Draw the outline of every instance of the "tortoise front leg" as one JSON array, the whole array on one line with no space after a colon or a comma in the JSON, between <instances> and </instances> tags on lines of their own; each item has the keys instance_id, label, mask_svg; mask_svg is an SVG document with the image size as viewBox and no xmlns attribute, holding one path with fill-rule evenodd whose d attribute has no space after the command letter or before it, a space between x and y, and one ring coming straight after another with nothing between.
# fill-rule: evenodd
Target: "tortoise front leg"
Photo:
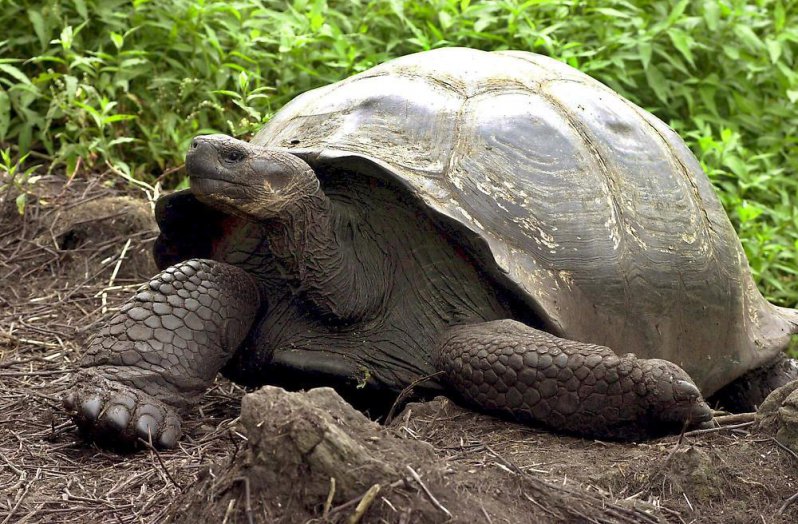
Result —
<instances>
[{"instance_id":1,"label":"tortoise front leg","mask_svg":"<svg viewBox=\"0 0 798 524\"><path fill-rule=\"evenodd\" d=\"M174 447L181 434L179 414L195 404L233 353L246 337L259 309L260 302L257 284L246 272L234 266L210 260L193 259L167 268L142 287L92 340L75 377L75 383L63 400L82 432L104 443L130 445L138 438L149 439L158 447Z\"/></svg>"},{"instance_id":2,"label":"tortoise front leg","mask_svg":"<svg viewBox=\"0 0 798 524\"><path fill-rule=\"evenodd\" d=\"M598 438L637 439L651 437L680 430L686 422L697 423L711 419L711 411L686 373L673 363L656 359L639 359L631 354L619 357L608 348L559 338L512 320L502 320L451 328L436 355L438 369L444 371L447 384L467 402L486 411L509 416L522 422L535 423L557 430Z\"/></svg>"}]
</instances>

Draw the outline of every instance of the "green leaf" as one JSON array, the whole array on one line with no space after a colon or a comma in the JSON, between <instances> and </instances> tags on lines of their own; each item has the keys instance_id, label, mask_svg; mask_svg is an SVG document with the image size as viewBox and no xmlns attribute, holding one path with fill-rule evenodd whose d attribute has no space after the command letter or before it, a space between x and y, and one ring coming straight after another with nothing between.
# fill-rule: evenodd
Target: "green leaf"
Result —
<instances>
[{"instance_id":1,"label":"green leaf","mask_svg":"<svg viewBox=\"0 0 798 524\"><path fill-rule=\"evenodd\" d=\"M85 20L89 19L87 8L84 0L74 0L76 10L81 17Z\"/></svg>"},{"instance_id":2,"label":"green leaf","mask_svg":"<svg viewBox=\"0 0 798 524\"><path fill-rule=\"evenodd\" d=\"M66 92L67 96L67 100L71 102L74 98L77 90L78 83L78 79L71 75L64 75L63 77L65 84Z\"/></svg>"},{"instance_id":3,"label":"green leaf","mask_svg":"<svg viewBox=\"0 0 798 524\"><path fill-rule=\"evenodd\" d=\"M753 51L761 50L764 46L760 39L749 26L739 24L734 26L734 32L746 47Z\"/></svg>"},{"instance_id":4,"label":"green leaf","mask_svg":"<svg viewBox=\"0 0 798 524\"><path fill-rule=\"evenodd\" d=\"M134 120L137 118L135 115L127 114L116 114L108 116L102 118L102 124L106 124L121 121Z\"/></svg>"},{"instance_id":5,"label":"green leaf","mask_svg":"<svg viewBox=\"0 0 798 524\"><path fill-rule=\"evenodd\" d=\"M111 32L110 37L117 50L119 50L123 47L124 43L124 37L121 35L115 32Z\"/></svg>"},{"instance_id":6,"label":"green leaf","mask_svg":"<svg viewBox=\"0 0 798 524\"><path fill-rule=\"evenodd\" d=\"M108 146L113 146L126 143L134 142L135 140L134 138L126 137L121 137L113 140L108 143Z\"/></svg>"},{"instance_id":7,"label":"green leaf","mask_svg":"<svg viewBox=\"0 0 798 524\"><path fill-rule=\"evenodd\" d=\"M788 99L791 103L795 103L798 102L798 90L787 90L786 93Z\"/></svg>"},{"instance_id":8,"label":"green leaf","mask_svg":"<svg viewBox=\"0 0 798 524\"><path fill-rule=\"evenodd\" d=\"M668 32L669 37L677 49L692 66L695 66L693 55L691 49L691 45L693 42L692 38L687 35L684 31L672 27Z\"/></svg>"},{"instance_id":9,"label":"green leaf","mask_svg":"<svg viewBox=\"0 0 798 524\"><path fill-rule=\"evenodd\" d=\"M474 24L474 32L481 33L493 23L494 19L491 17L483 17L478 19Z\"/></svg>"},{"instance_id":10,"label":"green leaf","mask_svg":"<svg viewBox=\"0 0 798 524\"><path fill-rule=\"evenodd\" d=\"M638 47L639 57L644 69L647 69L650 63L652 54L652 46L650 41L642 41L638 43Z\"/></svg>"},{"instance_id":11,"label":"green leaf","mask_svg":"<svg viewBox=\"0 0 798 524\"><path fill-rule=\"evenodd\" d=\"M699 88L699 95L704 105L709 109L712 114L717 116L718 112L715 100L716 87L708 85L704 85Z\"/></svg>"},{"instance_id":12,"label":"green leaf","mask_svg":"<svg viewBox=\"0 0 798 524\"><path fill-rule=\"evenodd\" d=\"M6 63L0 63L0 70L6 73L10 76L18 80L24 84L32 85L30 79L20 70L14 66Z\"/></svg>"},{"instance_id":13,"label":"green leaf","mask_svg":"<svg viewBox=\"0 0 798 524\"><path fill-rule=\"evenodd\" d=\"M211 92L214 94L219 94L228 96L237 99L239 99L243 96L239 93L234 91L226 90L215 90Z\"/></svg>"},{"instance_id":14,"label":"green leaf","mask_svg":"<svg viewBox=\"0 0 798 524\"><path fill-rule=\"evenodd\" d=\"M680 0L673 9L669 15L667 21L668 25L674 24L683 14L690 0Z\"/></svg>"},{"instance_id":15,"label":"green leaf","mask_svg":"<svg viewBox=\"0 0 798 524\"><path fill-rule=\"evenodd\" d=\"M46 29L44 20L41 14L38 10L30 9L28 12L28 17L39 40L40 44L42 50L46 49L49 39L49 35Z\"/></svg>"},{"instance_id":16,"label":"green leaf","mask_svg":"<svg viewBox=\"0 0 798 524\"><path fill-rule=\"evenodd\" d=\"M9 97L6 91L0 88L0 141L5 140L9 128L10 120L10 102Z\"/></svg>"},{"instance_id":17,"label":"green leaf","mask_svg":"<svg viewBox=\"0 0 798 524\"><path fill-rule=\"evenodd\" d=\"M766 46L770 57L771 63L776 64L781 56L782 50L782 46L778 41L768 38L766 41Z\"/></svg>"},{"instance_id":18,"label":"green leaf","mask_svg":"<svg viewBox=\"0 0 798 524\"><path fill-rule=\"evenodd\" d=\"M734 174L741 177L746 175L748 172L748 167L738 156L732 155L728 155L724 157L723 162L724 165L731 169Z\"/></svg>"},{"instance_id":19,"label":"green leaf","mask_svg":"<svg viewBox=\"0 0 798 524\"><path fill-rule=\"evenodd\" d=\"M740 53L738 48L728 45L724 45L722 48L724 52L727 56L733 60L739 60L740 56Z\"/></svg>"},{"instance_id":20,"label":"green leaf","mask_svg":"<svg viewBox=\"0 0 798 524\"><path fill-rule=\"evenodd\" d=\"M441 28L445 30L449 28L453 25L454 21L452 16L448 13L444 11L439 11L438 16Z\"/></svg>"},{"instance_id":21,"label":"green leaf","mask_svg":"<svg viewBox=\"0 0 798 524\"><path fill-rule=\"evenodd\" d=\"M665 78L658 68L652 65L645 71L648 84L652 89L661 101L667 104L668 102L668 92L667 83Z\"/></svg>"},{"instance_id":22,"label":"green leaf","mask_svg":"<svg viewBox=\"0 0 798 524\"><path fill-rule=\"evenodd\" d=\"M68 25L61 30L59 42L64 50L69 50L72 46L74 35L72 26Z\"/></svg>"},{"instance_id":23,"label":"green leaf","mask_svg":"<svg viewBox=\"0 0 798 524\"><path fill-rule=\"evenodd\" d=\"M620 19L627 18L625 19L632 18L630 14L611 8L604 8L600 7L594 9L594 11L602 14L610 18L622 18Z\"/></svg>"},{"instance_id":24,"label":"green leaf","mask_svg":"<svg viewBox=\"0 0 798 524\"><path fill-rule=\"evenodd\" d=\"M742 222L749 222L753 221L763 214L763 209L758 206L747 201L743 201L742 204L736 207L735 210L737 214Z\"/></svg>"},{"instance_id":25,"label":"green leaf","mask_svg":"<svg viewBox=\"0 0 798 524\"><path fill-rule=\"evenodd\" d=\"M781 1L778 1L775 6L773 10L774 28L777 33L782 31L784 29L785 25L786 18L785 13L785 9Z\"/></svg>"},{"instance_id":26,"label":"green leaf","mask_svg":"<svg viewBox=\"0 0 798 524\"><path fill-rule=\"evenodd\" d=\"M704 1L704 19L709 30L714 32L718 29L720 18L720 8L717 0Z\"/></svg>"},{"instance_id":27,"label":"green leaf","mask_svg":"<svg viewBox=\"0 0 798 524\"><path fill-rule=\"evenodd\" d=\"M18 212L21 215L23 215L25 210L27 199L27 194L23 192L19 195L18 195L15 201Z\"/></svg>"}]
</instances>

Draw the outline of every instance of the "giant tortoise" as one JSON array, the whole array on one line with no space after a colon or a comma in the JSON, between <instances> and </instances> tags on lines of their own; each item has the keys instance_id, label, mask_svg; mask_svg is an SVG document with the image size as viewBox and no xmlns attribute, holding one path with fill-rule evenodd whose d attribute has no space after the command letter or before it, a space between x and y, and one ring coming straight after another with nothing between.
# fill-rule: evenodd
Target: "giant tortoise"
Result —
<instances>
[{"instance_id":1,"label":"giant tortoise","mask_svg":"<svg viewBox=\"0 0 798 524\"><path fill-rule=\"evenodd\" d=\"M102 442L123 443L149 437L156 446L173 447L181 436L180 419L220 372L246 385L274 384L295 388L333 384L354 403L373 407L390 401L411 384L419 396L444 392L481 410L565 432L601 438L638 439L662 434L712 418L706 398L722 390L718 401L756 405L769 390L796 376L782 355L798 325L798 312L769 304L756 289L742 248L707 178L684 143L658 119L591 78L555 60L527 52L490 52L448 47L390 61L340 82L308 92L289 103L248 143L221 135L197 136L185 158L192 189L161 198L155 211L162 232L155 245L155 259L163 271L143 286L92 340L65 403L82 431Z\"/></svg>"}]
</instances>

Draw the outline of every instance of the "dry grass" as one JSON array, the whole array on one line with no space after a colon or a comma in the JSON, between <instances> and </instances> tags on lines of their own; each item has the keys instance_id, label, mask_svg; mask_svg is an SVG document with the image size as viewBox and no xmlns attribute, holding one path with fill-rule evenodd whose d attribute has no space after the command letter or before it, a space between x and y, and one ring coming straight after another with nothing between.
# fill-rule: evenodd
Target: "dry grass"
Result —
<instances>
[{"instance_id":1,"label":"dry grass","mask_svg":"<svg viewBox=\"0 0 798 524\"><path fill-rule=\"evenodd\" d=\"M148 252L156 232L151 224L143 229L141 216L149 217L149 205L139 198L140 214L130 211L131 201L121 197L119 190L106 188L100 176L89 183L76 180L67 186L55 176L38 183L39 198L29 205L23 218L18 216L13 206L13 195L6 195L0 228L0 425L0 524L27 522L159 522L179 490L189 485L209 462L231 461L243 442L230 415L237 413L241 389L221 380L205 398L200 409L203 415L186 423L186 437L177 450L159 453L148 451L126 456L107 452L82 441L60 407L60 396L68 385L71 364L80 357L84 341L98 323L109 317L152 270Z\"/></svg>"}]
</instances>

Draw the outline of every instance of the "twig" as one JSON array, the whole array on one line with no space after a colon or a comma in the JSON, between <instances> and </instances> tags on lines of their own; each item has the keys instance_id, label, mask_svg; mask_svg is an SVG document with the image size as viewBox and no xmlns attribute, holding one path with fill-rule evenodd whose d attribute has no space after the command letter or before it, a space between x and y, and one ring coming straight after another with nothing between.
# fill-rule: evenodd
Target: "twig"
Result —
<instances>
[{"instance_id":1,"label":"twig","mask_svg":"<svg viewBox=\"0 0 798 524\"><path fill-rule=\"evenodd\" d=\"M41 472L41 468L37 468L36 474L32 480L28 482L22 494L20 495L15 504L6 517L0 524L7 524L10 520L13 515L19 507L27 495L29 491L31 486L39 479Z\"/></svg>"},{"instance_id":2,"label":"twig","mask_svg":"<svg viewBox=\"0 0 798 524\"><path fill-rule=\"evenodd\" d=\"M785 501L777 512L778 515L781 515L787 508L790 504L791 504L796 500L798 500L798 492L797 492L787 499Z\"/></svg>"},{"instance_id":3,"label":"twig","mask_svg":"<svg viewBox=\"0 0 798 524\"><path fill-rule=\"evenodd\" d=\"M752 422L755 420L756 412L749 412L747 413L740 413L720 416L714 417L713 421L718 424L722 426L732 424L747 422Z\"/></svg>"},{"instance_id":4,"label":"twig","mask_svg":"<svg viewBox=\"0 0 798 524\"><path fill-rule=\"evenodd\" d=\"M687 428L690 423L690 416L684 423L676 443L671 450L663 463L668 464L671 459L683 442L684 437L686 433Z\"/></svg>"},{"instance_id":5,"label":"twig","mask_svg":"<svg viewBox=\"0 0 798 524\"><path fill-rule=\"evenodd\" d=\"M123 248L120 254L108 283L108 288L112 287L116 278L122 262L127 251L131 243L131 239L128 239ZM101 296L102 310L102 314L105 314L107 311L107 293L108 292L104 291Z\"/></svg>"},{"instance_id":6,"label":"twig","mask_svg":"<svg viewBox=\"0 0 798 524\"><path fill-rule=\"evenodd\" d=\"M356 497L342 504L331 509L329 513L331 516L359 503L361 499L366 495L364 494ZM388 487L392 489L401 486L399 485L407 484L407 481L404 477L390 484Z\"/></svg>"},{"instance_id":7,"label":"twig","mask_svg":"<svg viewBox=\"0 0 798 524\"><path fill-rule=\"evenodd\" d=\"M148 441L138 437L137 440L145 445L148 449L154 453L160 465L168 478L178 489L182 491L182 487L172 476L169 472L164 463L157 449Z\"/></svg>"},{"instance_id":8,"label":"twig","mask_svg":"<svg viewBox=\"0 0 798 524\"><path fill-rule=\"evenodd\" d=\"M772 441L778 446L782 449L790 454L794 459L798 460L798 453L797 453L780 442L774 437L770 437L770 439L766 439Z\"/></svg>"},{"instance_id":9,"label":"twig","mask_svg":"<svg viewBox=\"0 0 798 524\"><path fill-rule=\"evenodd\" d=\"M688 432L684 433L684 436L693 436L703 434L713 433L722 431L726 430L730 430L748 427L754 424L754 421L737 424L712 428L695 430Z\"/></svg>"},{"instance_id":10,"label":"twig","mask_svg":"<svg viewBox=\"0 0 798 524\"><path fill-rule=\"evenodd\" d=\"M414 479L419 485L430 500L437 508L443 512L450 518L452 518L452 515L434 496L423 482L417 472L409 465L407 465L406 468Z\"/></svg>"},{"instance_id":11,"label":"twig","mask_svg":"<svg viewBox=\"0 0 798 524\"><path fill-rule=\"evenodd\" d=\"M332 503L334 498L336 482L334 477L330 477L330 487L323 511L323 520L327 520Z\"/></svg>"},{"instance_id":12,"label":"twig","mask_svg":"<svg viewBox=\"0 0 798 524\"><path fill-rule=\"evenodd\" d=\"M348 524L357 524L371 505L376 496L379 492L381 487L380 484L375 484L363 495L354 512L348 520Z\"/></svg>"},{"instance_id":13,"label":"twig","mask_svg":"<svg viewBox=\"0 0 798 524\"><path fill-rule=\"evenodd\" d=\"M438 372L424 376L416 380L402 390L392 405L385 419L384 425L389 425L393 419L398 406L400 406L402 401L410 395L416 386L428 380L443 374L443 370Z\"/></svg>"},{"instance_id":14,"label":"twig","mask_svg":"<svg viewBox=\"0 0 798 524\"><path fill-rule=\"evenodd\" d=\"M243 482L245 490L245 510L247 517L248 523L253 524L254 522L252 512L251 499L251 495L250 482L248 477L242 476L233 480Z\"/></svg>"}]
</instances>

